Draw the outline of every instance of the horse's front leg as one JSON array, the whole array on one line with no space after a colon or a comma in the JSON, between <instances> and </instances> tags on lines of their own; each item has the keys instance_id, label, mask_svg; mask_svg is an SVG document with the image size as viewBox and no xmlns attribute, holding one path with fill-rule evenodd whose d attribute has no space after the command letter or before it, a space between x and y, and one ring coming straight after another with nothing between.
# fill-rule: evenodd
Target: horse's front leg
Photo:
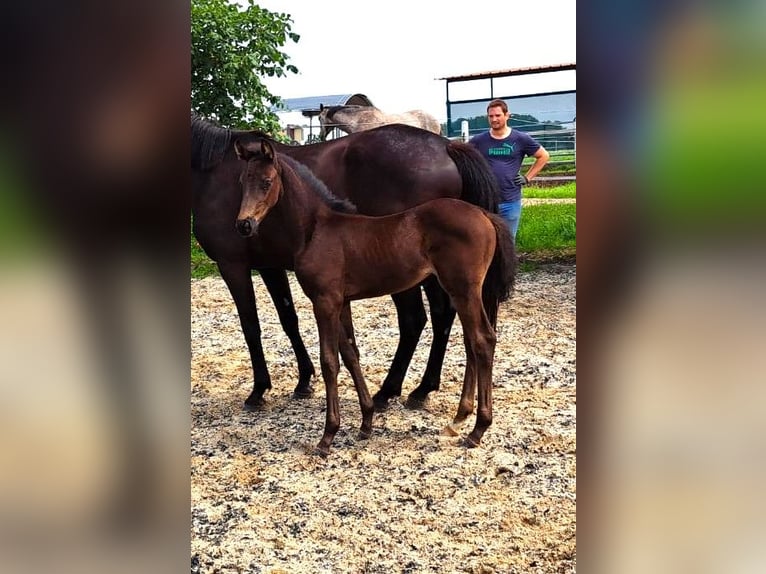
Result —
<instances>
[{"instance_id":1,"label":"horse's front leg","mask_svg":"<svg viewBox=\"0 0 766 574\"><path fill-rule=\"evenodd\" d=\"M326 391L326 419L324 433L316 448L317 452L323 456L327 456L333 439L340 425L339 403L337 381L339 366L339 357L340 315L343 302L330 297L319 297L314 299L313 303L319 338L320 350L320 363Z\"/></svg>"},{"instance_id":2,"label":"horse's front leg","mask_svg":"<svg viewBox=\"0 0 766 574\"><path fill-rule=\"evenodd\" d=\"M245 402L245 409L254 409L264 404L263 394L272 387L263 351L261 339L261 330L258 317L255 296L249 266L240 262L233 262L219 261L218 266L222 277L229 289L237 309L242 330L250 353L254 379L254 384L252 392Z\"/></svg>"},{"instance_id":3,"label":"horse's front leg","mask_svg":"<svg viewBox=\"0 0 766 574\"><path fill-rule=\"evenodd\" d=\"M362 423L360 429L360 438L365 439L371 437L372 427L372 420L374 411L373 402L363 377L359 361L360 355L356 344L351 312L350 304L345 302L341 314L341 330L339 340L339 348L342 359L353 380L358 397L362 416Z\"/></svg>"},{"instance_id":4,"label":"horse's front leg","mask_svg":"<svg viewBox=\"0 0 766 574\"><path fill-rule=\"evenodd\" d=\"M384 410L387 406L390 399L401 395L403 381L427 319L419 285L403 292L392 295L397 311L397 316L400 335L399 341L395 355L388 373L380 389L373 397L374 406L378 410Z\"/></svg>"},{"instance_id":5,"label":"horse's front leg","mask_svg":"<svg viewBox=\"0 0 766 574\"><path fill-rule=\"evenodd\" d=\"M277 311L282 328L289 339L295 353L298 367L299 379L293 395L298 398L305 398L313 395L314 390L310 383L315 374L314 367L300 335L297 316L286 271L279 269L265 269L260 271L261 277L271 297Z\"/></svg>"}]
</instances>

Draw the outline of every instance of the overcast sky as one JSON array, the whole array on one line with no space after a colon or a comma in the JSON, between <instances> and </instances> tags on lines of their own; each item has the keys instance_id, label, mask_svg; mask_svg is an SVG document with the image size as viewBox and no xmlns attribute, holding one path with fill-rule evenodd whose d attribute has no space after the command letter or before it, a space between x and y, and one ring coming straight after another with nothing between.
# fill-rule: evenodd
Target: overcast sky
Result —
<instances>
[{"instance_id":1,"label":"overcast sky","mask_svg":"<svg viewBox=\"0 0 766 574\"><path fill-rule=\"evenodd\" d=\"M377 2L326 0L256 0L256 4L272 11L291 14L294 31L301 36L299 43L289 42L284 50L301 72L284 78L265 79L270 91L283 98L289 98L363 92L383 112L396 113L422 108L442 121L446 120L446 82L436 78L485 71L576 62L575 34L576 16L574 0L529 0L525 2L476 0L451 3L410 0L385 0ZM574 89L574 72L559 78L518 78L518 93Z\"/></svg>"}]
</instances>

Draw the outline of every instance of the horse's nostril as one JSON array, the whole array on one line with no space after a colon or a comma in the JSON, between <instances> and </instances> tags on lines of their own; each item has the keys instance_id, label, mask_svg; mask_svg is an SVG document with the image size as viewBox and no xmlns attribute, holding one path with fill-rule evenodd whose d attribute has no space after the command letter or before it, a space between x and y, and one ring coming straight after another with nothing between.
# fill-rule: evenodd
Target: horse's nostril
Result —
<instances>
[{"instance_id":1,"label":"horse's nostril","mask_svg":"<svg viewBox=\"0 0 766 574\"><path fill-rule=\"evenodd\" d=\"M249 219L246 219L237 221L236 227L239 233L244 236L249 236L252 232L252 225Z\"/></svg>"}]
</instances>

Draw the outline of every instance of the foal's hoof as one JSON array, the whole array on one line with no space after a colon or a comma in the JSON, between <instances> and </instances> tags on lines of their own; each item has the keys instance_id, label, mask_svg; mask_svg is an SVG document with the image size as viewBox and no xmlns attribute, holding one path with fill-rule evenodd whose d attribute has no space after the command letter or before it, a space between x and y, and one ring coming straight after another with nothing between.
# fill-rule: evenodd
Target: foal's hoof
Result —
<instances>
[{"instance_id":1,"label":"foal's hoof","mask_svg":"<svg viewBox=\"0 0 766 574\"><path fill-rule=\"evenodd\" d=\"M361 440L366 440L370 438L372 433L372 431L370 430L360 429L358 435L358 439Z\"/></svg>"},{"instance_id":2,"label":"foal's hoof","mask_svg":"<svg viewBox=\"0 0 766 574\"><path fill-rule=\"evenodd\" d=\"M450 424L449 424L442 429L441 434L442 436L446 436L453 437L459 436L459 431Z\"/></svg>"},{"instance_id":3,"label":"foal's hoof","mask_svg":"<svg viewBox=\"0 0 766 574\"><path fill-rule=\"evenodd\" d=\"M461 430L467 420L467 416L463 417L458 417L456 416L453 420L453 422L449 424L443 429L441 434L444 436L449 436L456 437L461 434Z\"/></svg>"},{"instance_id":4,"label":"foal's hoof","mask_svg":"<svg viewBox=\"0 0 766 574\"><path fill-rule=\"evenodd\" d=\"M320 444L315 447L314 452L314 453L322 458L327 458L329 455L330 451L329 447Z\"/></svg>"},{"instance_id":5,"label":"foal's hoof","mask_svg":"<svg viewBox=\"0 0 766 574\"><path fill-rule=\"evenodd\" d=\"M312 397L314 393L314 389L310 384L305 387L299 387L294 390L293 394L294 398L299 399L303 399Z\"/></svg>"}]
</instances>

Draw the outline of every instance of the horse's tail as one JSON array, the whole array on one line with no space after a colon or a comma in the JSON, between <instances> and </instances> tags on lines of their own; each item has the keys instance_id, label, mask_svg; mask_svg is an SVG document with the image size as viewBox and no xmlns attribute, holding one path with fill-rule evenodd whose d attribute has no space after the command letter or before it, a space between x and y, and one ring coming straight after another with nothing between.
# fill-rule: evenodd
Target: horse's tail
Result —
<instances>
[{"instance_id":1,"label":"horse's tail","mask_svg":"<svg viewBox=\"0 0 766 574\"><path fill-rule=\"evenodd\" d=\"M492 213L497 213L500 195L498 183L488 163L478 150L471 145L463 142L450 140L447 144L447 152L455 163L462 179L463 189L460 199L478 206Z\"/></svg>"},{"instance_id":2,"label":"horse's tail","mask_svg":"<svg viewBox=\"0 0 766 574\"><path fill-rule=\"evenodd\" d=\"M509 298L513 289L516 272L516 258L514 244L508 224L498 215L487 213L486 215L494 226L496 235L496 245L494 255L483 284L482 295L484 307L491 324L495 329L499 304Z\"/></svg>"}]
</instances>

